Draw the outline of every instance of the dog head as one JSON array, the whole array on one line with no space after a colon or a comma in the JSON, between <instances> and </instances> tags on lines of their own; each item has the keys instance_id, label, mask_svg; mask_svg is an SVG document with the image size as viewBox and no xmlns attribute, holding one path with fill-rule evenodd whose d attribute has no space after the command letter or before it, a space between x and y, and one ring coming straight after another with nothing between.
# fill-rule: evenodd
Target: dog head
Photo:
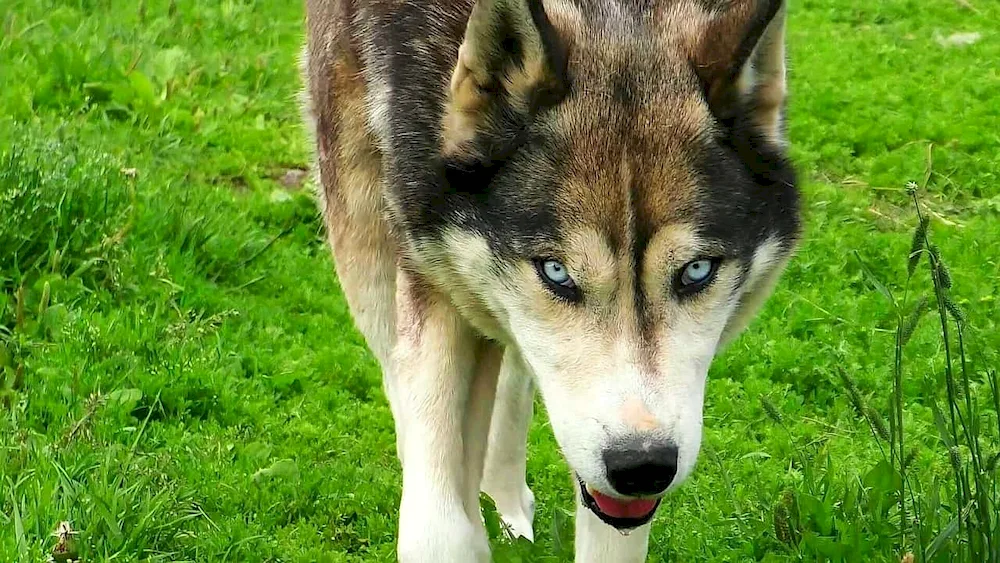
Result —
<instances>
[{"instance_id":1,"label":"dog head","mask_svg":"<svg viewBox=\"0 0 1000 563\"><path fill-rule=\"evenodd\" d=\"M515 348L535 375L558 442L581 483L581 498L605 521L621 528L637 526L651 518L660 497L691 474L700 446L705 382L710 363L722 344L740 332L771 291L793 249L799 233L798 202L793 172L783 155L782 108L784 97L783 8L779 0L647 0L587 1L479 0L472 12L450 86L442 129L442 149L453 199L463 202L436 239L442 284L452 288L456 302L479 329Z\"/></svg>"}]
</instances>

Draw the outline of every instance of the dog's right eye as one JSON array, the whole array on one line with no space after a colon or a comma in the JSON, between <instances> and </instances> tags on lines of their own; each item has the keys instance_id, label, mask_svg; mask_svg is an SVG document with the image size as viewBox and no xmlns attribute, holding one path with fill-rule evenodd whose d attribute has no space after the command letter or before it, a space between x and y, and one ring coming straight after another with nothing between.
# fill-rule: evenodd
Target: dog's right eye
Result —
<instances>
[{"instance_id":1,"label":"dog's right eye","mask_svg":"<svg viewBox=\"0 0 1000 563\"><path fill-rule=\"evenodd\" d=\"M559 297L572 302L580 301L579 290L565 265L557 260L547 258L534 260L535 267L538 274L549 290Z\"/></svg>"}]
</instances>

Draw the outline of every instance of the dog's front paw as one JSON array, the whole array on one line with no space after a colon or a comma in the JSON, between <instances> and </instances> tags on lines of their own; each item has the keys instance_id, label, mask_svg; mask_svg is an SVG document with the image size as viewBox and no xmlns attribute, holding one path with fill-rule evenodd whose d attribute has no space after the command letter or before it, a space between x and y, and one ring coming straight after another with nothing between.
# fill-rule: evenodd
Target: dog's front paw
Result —
<instances>
[{"instance_id":1,"label":"dog's front paw","mask_svg":"<svg viewBox=\"0 0 1000 563\"><path fill-rule=\"evenodd\" d=\"M465 511L461 509L433 514L427 509L406 510L405 504L401 509L397 553L400 563L487 563L491 561L490 550L485 531L481 525L477 528L469 519Z\"/></svg>"},{"instance_id":2,"label":"dog's front paw","mask_svg":"<svg viewBox=\"0 0 1000 563\"><path fill-rule=\"evenodd\" d=\"M522 483L518 486L512 486L505 488L484 488L484 492L492 498L509 535L513 539L523 537L532 542L534 541L533 526L533 519L535 508L535 501L533 493L526 483Z\"/></svg>"}]
</instances>

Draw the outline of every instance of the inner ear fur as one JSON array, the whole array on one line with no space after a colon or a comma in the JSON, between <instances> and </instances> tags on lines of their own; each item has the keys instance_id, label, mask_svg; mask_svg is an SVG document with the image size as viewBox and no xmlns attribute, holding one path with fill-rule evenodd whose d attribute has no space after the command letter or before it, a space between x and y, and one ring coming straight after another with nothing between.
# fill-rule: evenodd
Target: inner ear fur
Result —
<instances>
[{"instance_id":1,"label":"inner ear fur","mask_svg":"<svg viewBox=\"0 0 1000 563\"><path fill-rule=\"evenodd\" d=\"M724 122L733 118L737 112L746 111L761 133L779 145L784 145L784 133L782 119L786 90L785 46L784 31L786 9L784 0L732 0L723 3L725 7L711 14L693 42L690 56L703 86L706 98L714 114Z\"/></svg>"},{"instance_id":2,"label":"inner ear fur","mask_svg":"<svg viewBox=\"0 0 1000 563\"><path fill-rule=\"evenodd\" d=\"M565 89L565 50L544 11L540 0L478 0L472 11L451 79L444 120L443 151L446 157L470 157L481 160L493 158L485 147L496 145L498 139L516 136L514 129L522 128L540 108L557 103Z\"/></svg>"}]
</instances>

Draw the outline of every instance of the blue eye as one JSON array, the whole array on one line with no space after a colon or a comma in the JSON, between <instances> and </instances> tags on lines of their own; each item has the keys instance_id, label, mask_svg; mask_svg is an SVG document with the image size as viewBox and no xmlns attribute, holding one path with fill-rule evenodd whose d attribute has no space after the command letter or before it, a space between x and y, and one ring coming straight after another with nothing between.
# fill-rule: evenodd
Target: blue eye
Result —
<instances>
[{"instance_id":1,"label":"blue eye","mask_svg":"<svg viewBox=\"0 0 1000 563\"><path fill-rule=\"evenodd\" d=\"M575 285L566 268L563 264L555 260L545 260L542 264L542 274L548 281L558 285L571 287Z\"/></svg>"},{"instance_id":2,"label":"blue eye","mask_svg":"<svg viewBox=\"0 0 1000 563\"><path fill-rule=\"evenodd\" d=\"M682 268L677 278L677 291L681 294L689 294L697 292L707 287L713 279L721 260L717 259L702 258L688 263Z\"/></svg>"},{"instance_id":3,"label":"blue eye","mask_svg":"<svg viewBox=\"0 0 1000 563\"><path fill-rule=\"evenodd\" d=\"M539 276L550 291L558 297L571 302L580 302L581 296L575 282L569 273L568 269L562 262L552 259L535 259L534 264Z\"/></svg>"}]
</instances>

